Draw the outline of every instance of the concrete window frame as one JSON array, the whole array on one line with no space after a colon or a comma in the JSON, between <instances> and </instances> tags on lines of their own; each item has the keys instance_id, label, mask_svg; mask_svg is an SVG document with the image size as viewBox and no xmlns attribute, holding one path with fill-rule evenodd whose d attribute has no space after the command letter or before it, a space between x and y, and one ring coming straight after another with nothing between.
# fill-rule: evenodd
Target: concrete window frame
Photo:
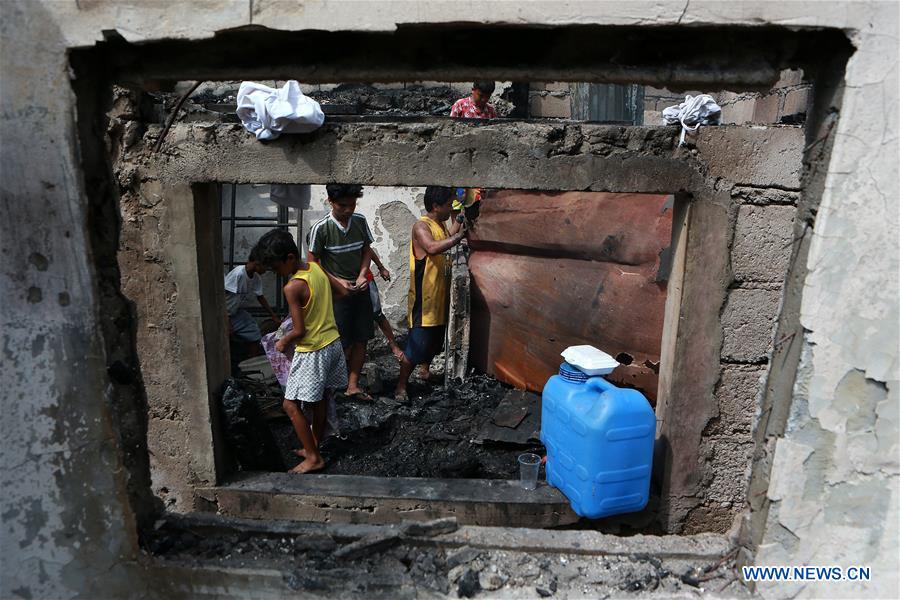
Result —
<instances>
[{"instance_id":1,"label":"concrete window frame","mask_svg":"<svg viewBox=\"0 0 900 600\"><path fill-rule=\"evenodd\" d=\"M162 156L147 166L147 172L158 174L158 194L178 211L172 215L177 224L170 241L180 252L172 261L180 294L178 301L186 325L178 330L183 346L195 350L187 407L192 422L191 463L203 484L196 493L222 510L214 486L226 478L221 434L217 422L216 397L228 372L227 359L220 349L228 346L218 325L224 297L217 248L221 247L215 184L225 181L246 184L275 183L323 184L333 180L353 181L369 185L480 185L497 188L510 187L665 194L668 184L678 189L673 218L671 291L667 298L658 409L660 447L671 453L664 466L672 466L672 456L685 456L684 436L699 416L694 398L710 396L721 374L719 355L722 342L721 311L728 295L730 246L739 208L729 192L734 186L763 180L779 165L763 164L724 185L727 174L698 159L719 145L758 148L778 142L798 152L799 130L727 128L701 132L696 142L697 157L687 149L676 149L667 157L663 148L674 148L674 130L649 127L628 128L589 124L566 124L563 137L604 140L565 157L565 169L554 168L558 160L552 149L534 157L535 139L546 145L560 133L557 125L517 123L515 135L505 123L490 124L460 123L437 119L424 123L335 123L312 135L291 137L262 145L230 125L179 125L172 129L174 156ZM437 169L444 156L464 156L467 148L483 149L452 169ZM623 139L632 150L603 157L602 153ZM358 154L370 156L375 164L360 172ZM509 164L495 165L500 148L507 153ZM781 184L790 188L795 172L783 174ZM423 183L417 164L434 174ZM689 236L692 227L702 227L708 234ZM422 137L431 138L429 149L420 148ZM604 173L587 183L588 173ZM697 176L712 167L713 176ZM314 157L330 157L318 165ZM389 163L406 166L391 169ZM690 256L692 268L685 268Z\"/></svg>"},{"instance_id":2,"label":"concrete window frame","mask_svg":"<svg viewBox=\"0 0 900 600\"><path fill-rule=\"evenodd\" d=\"M223 180L241 183L323 183L336 179L372 185L456 184L542 189L661 193L677 191L674 248L682 266L673 268L671 286L678 290L667 303L661 393L658 410L663 492L660 520L671 531L698 489L699 437L714 408L714 390L721 374L722 314L732 280L730 258L738 205L735 200L738 188L770 187L803 193L807 190L799 172L767 159L764 152L780 134L778 129L719 128L701 131L693 145L673 152L673 131L654 128L627 128L581 124L559 125L519 123L443 123L426 120L409 123L350 122L329 124L317 133L262 146L239 135L232 126L178 125L169 133L179 152L161 154L155 165L163 196L200 222L208 208L194 200L205 184ZM676 87L714 83L753 89L774 82L781 67L819 65L810 78L823 81L807 136L821 134L822 114L836 99L833 82L842 74L847 52L845 46L829 47L826 61L801 53L776 55L763 48L773 40L782 48L805 36L818 48L827 47L835 36L777 29L767 30L744 48L735 71L690 63L675 75L656 57L631 70L610 66L608 42L571 68L562 65L565 52L550 56L540 69L530 70L504 56L494 65L442 65L426 73L428 79L442 80L492 76L496 79L537 78L613 82L674 83ZM108 185L110 169L102 148L89 138L104 121L111 82L140 83L194 78L231 79L240 73L288 75L286 65L246 68L203 58L224 39L210 42L161 42L122 53L120 41L73 53L80 118L81 140L89 187ZM413 59L391 67L387 56L377 56L352 66L345 55L325 65L292 65L312 81L378 79L409 80L425 78ZM114 222L116 195L109 187L99 193L91 210L98 224L92 242L99 263L108 260L118 235ZM126 465L140 471L131 493L138 516L146 514L148 488L140 484L147 461L138 458L147 441L126 457ZM495 154L471 151L503 133L511 146L519 142L518 152L508 151L503 170L494 169ZM721 161L719 146L742 147L749 164L740 173ZM218 376L213 365L207 364L195 381L205 403ZM193 457L201 471L217 482L221 466L214 454ZM453 166L423 179L420 173L423 149L429 159ZM200 270L200 245L183 249L186 269L177 277L186 282L192 259ZM799 139L779 140L780 147L808 158L810 150ZM730 33L727 28L711 28L698 36L710 43ZM173 65L166 57L184 50L193 53L182 65ZM120 384L139 398L144 391L139 380ZM197 295L208 308L217 302L198 286ZM373 158L364 165L352 160L363 148ZM136 366L135 348L125 343L124 355ZM117 290L118 273L109 273L105 281ZM192 153L211 140L215 151ZM202 309L197 317L206 329L211 322ZM579 137L586 153L567 142ZM748 59L756 53L767 58L761 63ZM821 191L814 188L810 201L814 205ZM677 37L684 30L671 29L666 34ZM217 434L210 415L210 439ZM546 171L556 172L548 185ZM793 257L804 255L798 244ZM536 140L543 149L533 153ZM223 143L232 149L223 156ZM600 27L606 33L618 28Z\"/></svg>"}]
</instances>

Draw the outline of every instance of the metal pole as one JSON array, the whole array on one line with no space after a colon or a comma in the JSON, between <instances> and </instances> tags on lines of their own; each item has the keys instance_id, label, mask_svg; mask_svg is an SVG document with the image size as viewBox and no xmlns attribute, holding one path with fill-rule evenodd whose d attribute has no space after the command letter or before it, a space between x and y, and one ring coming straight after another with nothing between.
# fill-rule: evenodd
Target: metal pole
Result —
<instances>
[{"instance_id":1,"label":"metal pole","mask_svg":"<svg viewBox=\"0 0 900 600\"><path fill-rule=\"evenodd\" d=\"M237 185L233 183L231 186L231 208L230 215L232 218L230 222L229 258L229 272L234 266L234 259L236 222L235 218L236 202L236 189Z\"/></svg>"},{"instance_id":2,"label":"metal pole","mask_svg":"<svg viewBox=\"0 0 900 600\"><path fill-rule=\"evenodd\" d=\"M289 232L289 210L287 206L278 205L278 217L276 226ZM277 309L281 312L285 308L284 303L284 295L281 293L277 293L276 302ZM286 282L282 276L277 274L276 277L276 290L282 290Z\"/></svg>"}]
</instances>

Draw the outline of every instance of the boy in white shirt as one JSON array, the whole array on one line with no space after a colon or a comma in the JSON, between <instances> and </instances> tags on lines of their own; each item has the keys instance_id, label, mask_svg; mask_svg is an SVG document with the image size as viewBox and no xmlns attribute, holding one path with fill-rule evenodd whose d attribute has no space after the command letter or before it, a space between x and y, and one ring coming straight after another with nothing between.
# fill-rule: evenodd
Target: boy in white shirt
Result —
<instances>
[{"instance_id":1,"label":"boy in white shirt","mask_svg":"<svg viewBox=\"0 0 900 600\"><path fill-rule=\"evenodd\" d=\"M236 267L225 276L224 286L225 290L227 314L226 318L230 337L250 345L259 345L262 335L259 326L254 318L245 310L240 307L252 296L256 296L258 302L269 314L273 322L280 326L280 321L270 306L264 295L261 275L268 271L259 260L258 249L254 247L246 264ZM254 352L250 351L251 357Z\"/></svg>"}]
</instances>

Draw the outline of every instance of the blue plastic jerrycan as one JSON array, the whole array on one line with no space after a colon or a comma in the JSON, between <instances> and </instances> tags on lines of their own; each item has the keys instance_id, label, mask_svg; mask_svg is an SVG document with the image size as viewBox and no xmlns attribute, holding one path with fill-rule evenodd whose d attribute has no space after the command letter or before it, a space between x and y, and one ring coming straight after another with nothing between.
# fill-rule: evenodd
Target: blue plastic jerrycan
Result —
<instances>
[{"instance_id":1,"label":"blue plastic jerrycan","mask_svg":"<svg viewBox=\"0 0 900 600\"><path fill-rule=\"evenodd\" d=\"M619 388L598 376L591 377L564 362L561 366L559 375L552 376L544 387L542 401L541 440L547 450L546 474L548 483L563 492L578 515L589 518L596 518L642 510L648 501L655 432L655 415L647 399L636 390Z\"/></svg>"}]
</instances>

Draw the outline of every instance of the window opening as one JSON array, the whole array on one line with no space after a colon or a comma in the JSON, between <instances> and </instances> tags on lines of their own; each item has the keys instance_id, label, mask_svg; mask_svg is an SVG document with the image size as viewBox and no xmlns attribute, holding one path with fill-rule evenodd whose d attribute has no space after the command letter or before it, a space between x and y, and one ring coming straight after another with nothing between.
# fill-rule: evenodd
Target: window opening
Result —
<instances>
[{"instance_id":1,"label":"window opening","mask_svg":"<svg viewBox=\"0 0 900 600\"><path fill-rule=\"evenodd\" d=\"M249 254L249 247L266 231L273 228L298 231L303 228L304 209L286 206L271 200L268 186L231 184L219 184L223 232L225 239L223 252L225 273L246 262ZM267 273L264 277L264 293L270 305L279 313L284 313L287 309L281 290L284 284L284 279L273 273ZM255 317L267 317L266 312L254 300L242 307ZM245 202L253 194L258 194L260 202ZM242 190L242 204L238 206L238 189ZM239 237L242 244L239 252L236 247Z\"/></svg>"},{"instance_id":2,"label":"window opening","mask_svg":"<svg viewBox=\"0 0 900 600\"><path fill-rule=\"evenodd\" d=\"M329 434L323 445L327 474L464 479L511 479L519 467L508 458L518 450L544 452L540 442L540 395L544 382L559 370L560 352L570 345L592 344L614 356L628 357L609 378L618 386L639 389L653 406L656 401L672 229L673 195L480 190L467 243L446 252L446 256L461 254L465 260L453 264L469 276L470 307L451 306L449 311L471 323L468 380L443 386L448 336L427 372L420 364L411 377L408 404L393 399L399 365L380 326L390 327L401 349L408 343L409 243L411 226L424 214L423 187L366 186L355 210L366 218L374 237L373 248L390 273L390 282L379 278L377 266L372 269L384 323L376 321L360 384L375 398L374 402L344 397L329 405ZM280 455L265 463L252 463L251 469L281 471L298 463L299 442L281 406L282 389L266 358L258 355L237 365L254 382L242 384L254 393ZM240 193L256 199L270 197L269 185L225 186L224 202L231 204L229 251L233 253L243 220L259 234L273 227L288 229L304 253L310 226L331 213L323 185L307 185L309 200L300 214L299 229L293 229L294 221L250 215L241 209ZM280 286L271 293L284 301ZM586 308L572 315L571 306ZM269 211L273 204L259 204Z\"/></svg>"},{"instance_id":3,"label":"window opening","mask_svg":"<svg viewBox=\"0 0 900 600\"><path fill-rule=\"evenodd\" d=\"M297 226L294 235L299 247L304 250L305 230L316 216L304 214L307 209L300 209L298 214L292 213L281 207L272 208L272 202L267 199L272 215L260 215L243 212L240 207L239 196L241 189L246 187L255 188L265 187L257 184L250 186L227 183L221 186L219 193L221 212L222 235L227 238L223 247L223 258L228 257L220 263L225 268L230 268L240 263L241 255L241 245L240 241L250 230L258 230L262 231L266 228L276 227L280 229L290 229ZM387 122L392 121L395 117L401 121L404 117L412 119L434 113L425 113L421 110L415 110L409 111L402 107L396 106L389 92L382 96L370 94L370 89L366 88L365 100L355 103L336 103L330 110L327 92L342 91L339 86L334 86L329 89L324 89L328 86L320 86L319 91L323 93L318 95L325 103L327 114L334 115L334 123L353 123L354 118L346 115L362 115L361 121L367 120L378 123L383 119ZM532 117L549 120L558 119L562 122L571 121L573 117L577 118L580 114L573 104L583 103L578 98L578 88L567 84L552 84L532 85L527 89L528 104L527 108L532 109L541 104L541 110L525 111ZM558 133L561 129L556 129L552 134L547 136L547 140L552 143L551 156L561 153L570 153L574 156L584 152L584 143L593 144L595 140L582 139L576 136L569 139L569 130L567 125L565 139L560 142ZM644 118L656 120L657 113L664 105L677 103L679 99L677 94L665 94L666 90L652 90L657 96L649 103L645 98L644 107ZM660 361L655 361L644 356L640 352L634 353L623 350L617 352L613 348L614 355L628 357L632 359L626 366L645 367L652 372L654 377L658 375L662 378ZM445 470L441 477L469 477L484 476L479 467L464 461L458 465L454 465L455 469ZM589 120L599 119L606 120L600 115L602 102L597 96L600 92L599 88L594 90L596 102L582 111ZM517 94L511 94L507 97L515 98L516 102L509 100L510 105L505 107L506 111L504 117L519 112L522 107L522 98L527 95L519 89ZM279 292L283 281L275 281L273 276L271 300L273 306L277 306L282 313L285 309L282 296ZM640 142L644 140L633 140L626 144L615 145L616 139L606 147L601 148L600 156L606 156L601 152L622 153L632 151L631 142ZM211 102L203 104L207 109L219 109L224 110L223 116L214 118L219 119L223 123L228 122L227 112L232 109L227 102ZM372 429L372 412L360 407L356 414L361 416L362 429ZM628 128L619 128L614 132L602 132L603 136L608 135L630 137L642 134L642 130L632 130ZM441 441L441 432L436 427L427 432L422 437L425 441L435 445ZM669 156L661 157L658 152L659 148L648 148L639 150L648 154L656 153L656 158L663 162L668 161L670 166L674 166L675 159ZM621 109L617 115L626 109L625 105L629 102L634 103L634 95L631 99L625 98L629 90L625 90L617 109ZM259 178L254 174L243 173L243 181L261 180L265 175L265 168L263 168ZM502 368L498 369L496 365L481 367L486 370L490 368L494 369L496 375L514 380L514 375L500 373ZM587 297L580 306L584 311L589 307L596 309L591 300ZM489 244L481 249L473 248L474 253L496 251ZM603 238L608 250L612 251L616 243L615 239L610 240ZM740 122L739 117L734 117L734 123L746 122L751 119L756 119L756 111L751 116ZM547 249L539 249L534 258L548 258L543 253ZM433 414L429 416L420 411L415 417L435 418ZM403 255L405 244L398 244L393 250L399 250ZM484 388L490 384L475 381L476 387ZM632 115L627 119L631 122L637 121L637 115ZM369 86L375 91L387 89L383 87ZM577 134L580 126L576 123L572 132ZM659 135L658 139L664 144L665 135ZM498 156L509 158L505 153L499 151ZM788 92L797 92L802 90L791 88ZM371 130L376 132L376 138L379 130L377 126ZM570 314L570 318L577 318L579 314ZM529 387L527 381L519 387ZM574 186L578 184L565 183L566 186ZM777 120L782 118L778 115L773 115ZM644 181L641 189L647 189ZM600 142L605 143L605 138L601 137ZM380 235L376 224L376 235ZM498 104L504 98L498 97ZM665 283L664 281L659 281L654 284ZM565 187L562 189L572 189L572 187ZM541 235L547 234L545 229ZM252 306L258 314L259 310ZM609 187L615 187L606 182ZM662 251L660 257L661 261L663 257ZM370 430L368 434L376 433ZM616 119L617 124L622 121ZM508 271L515 272L515 268ZM437 405L439 401L431 404ZM380 179L376 174L375 179ZM566 175L561 175L564 180ZM586 88L590 94L590 88ZM650 93L649 87L646 93ZM546 156L537 158L549 158ZM201 183L199 187L206 185ZM412 114L403 114L408 112Z\"/></svg>"}]
</instances>

